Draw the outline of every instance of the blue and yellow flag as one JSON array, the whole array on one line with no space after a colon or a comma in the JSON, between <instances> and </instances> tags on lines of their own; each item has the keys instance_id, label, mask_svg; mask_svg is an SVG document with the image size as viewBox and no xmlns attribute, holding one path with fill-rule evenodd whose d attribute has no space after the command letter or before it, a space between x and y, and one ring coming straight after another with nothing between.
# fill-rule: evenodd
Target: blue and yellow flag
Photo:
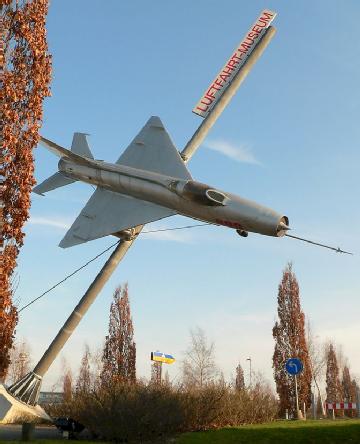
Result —
<instances>
[{"instance_id":1,"label":"blue and yellow flag","mask_svg":"<svg viewBox=\"0 0 360 444\"><path fill-rule=\"evenodd\" d=\"M171 355L162 353L158 351L154 352L151 352L151 360L153 361L160 362L168 364L171 364L175 362L175 358Z\"/></svg>"}]
</instances>

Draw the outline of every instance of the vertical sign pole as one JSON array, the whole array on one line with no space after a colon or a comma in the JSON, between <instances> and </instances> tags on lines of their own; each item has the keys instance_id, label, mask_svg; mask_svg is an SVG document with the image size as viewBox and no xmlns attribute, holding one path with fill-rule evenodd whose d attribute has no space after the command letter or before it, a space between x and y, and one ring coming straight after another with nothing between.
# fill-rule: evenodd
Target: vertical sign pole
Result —
<instances>
[{"instance_id":1,"label":"vertical sign pole","mask_svg":"<svg viewBox=\"0 0 360 444\"><path fill-rule=\"evenodd\" d=\"M295 380L295 387L296 403L296 408L297 412L299 411L299 407L298 392L297 380L297 376L296 375L294 376Z\"/></svg>"},{"instance_id":2,"label":"vertical sign pole","mask_svg":"<svg viewBox=\"0 0 360 444\"><path fill-rule=\"evenodd\" d=\"M159 364L159 384L163 383L162 382L162 367L163 363L161 361Z\"/></svg>"},{"instance_id":3,"label":"vertical sign pole","mask_svg":"<svg viewBox=\"0 0 360 444\"><path fill-rule=\"evenodd\" d=\"M250 358L250 388L252 388L252 362Z\"/></svg>"},{"instance_id":4,"label":"vertical sign pole","mask_svg":"<svg viewBox=\"0 0 360 444\"><path fill-rule=\"evenodd\" d=\"M299 407L298 390L297 379L297 375L294 376L295 380L295 389L296 401L296 405L297 419L303 419L303 416L301 411Z\"/></svg>"}]
</instances>

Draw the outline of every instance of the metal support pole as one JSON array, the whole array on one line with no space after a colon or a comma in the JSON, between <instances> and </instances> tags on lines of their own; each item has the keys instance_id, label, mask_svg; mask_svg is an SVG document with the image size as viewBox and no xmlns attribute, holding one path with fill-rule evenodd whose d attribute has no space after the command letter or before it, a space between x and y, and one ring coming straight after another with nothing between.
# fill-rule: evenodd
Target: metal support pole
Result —
<instances>
[{"instance_id":1,"label":"metal support pole","mask_svg":"<svg viewBox=\"0 0 360 444\"><path fill-rule=\"evenodd\" d=\"M181 154L184 161L188 161L203 141L211 128L219 117L251 70L256 62L260 57L267 46L275 34L276 28L270 26L265 33L257 45L225 91L210 113L203 121L185 147Z\"/></svg>"},{"instance_id":2,"label":"metal support pole","mask_svg":"<svg viewBox=\"0 0 360 444\"><path fill-rule=\"evenodd\" d=\"M252 361L250 357L249 357L245 360L249 361L249 387L251 390L252 386Z\"/></svg>"},{"instance_id":3,"label":"metal support pole","mask_svg":"<svg viewBox=\"0 0 360 444\"><path fill-rule=\"evenodd\" d=\"M122 240L117 246L98 274L65 323L47 350L34 369L34 373L42 377L46 372L69 338L104 286L109 279L119 263L130 247L135 239L131 240Z\"/></svg>"},{"instance_id":4,"label":"metal support pole","mask_svg":"<svg viewBox=\"0 0 360 444\"><path fill-rule=\"evenodd\" d=\"M161 386L162 380L162 373L163 363L161 362L159 362L159 369L158 382Z\"/></svg>"},{"instance_id":5,"label":"metal support pole","mask_svg":"<svg viewBox=\"0 0 360 444\"><path fill-rule=\"evenodd\" d=\"M121 240L92 283L73 311L36 366L34 370L8 388L8 391L14 396L24 402L34 406L37 402L40 390L42 378L50 366L56 358L65 344L108 280L136 238L143 226L136 227L135 236L129 240Z\"/></svg>"},{"instance_id":6,"label":"metal support pole","mask_svg":"<svg viewBox=\"0 0 360 444\"><path fill-rule=\"evenodd\" d=\"M35 424L33 423L23 423L22 426L22 430L21 441L32 441L33 439L35 427Z\"/></svg>"}]
</instances>

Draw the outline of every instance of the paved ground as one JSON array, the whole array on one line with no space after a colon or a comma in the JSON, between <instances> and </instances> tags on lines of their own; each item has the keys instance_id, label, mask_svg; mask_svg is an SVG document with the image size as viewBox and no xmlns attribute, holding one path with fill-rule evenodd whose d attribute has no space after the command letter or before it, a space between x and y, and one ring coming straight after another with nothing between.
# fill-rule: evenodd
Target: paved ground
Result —
<instances>
[{"instance_id":1,"label":"paved ground","mask_svg":"<svg viewBox=\"0 0 360 444\"><path fill-rule=\"evenodd\" d=\"M22 429L21 425L0 425L0 444L4 441L11 440L21 440L21 429ZM53 426L39 426L35 428L34 437L38 439L62 439L60 432Z\"/></svg>"}]
</instances>

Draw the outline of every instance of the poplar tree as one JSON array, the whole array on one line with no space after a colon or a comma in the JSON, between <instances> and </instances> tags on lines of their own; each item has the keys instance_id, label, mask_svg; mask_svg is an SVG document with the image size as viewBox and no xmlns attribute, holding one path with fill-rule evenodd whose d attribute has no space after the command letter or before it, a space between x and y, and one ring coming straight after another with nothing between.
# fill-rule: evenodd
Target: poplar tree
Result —
<instances>
[{"instance_id":1,"label":"poplar tree","mask_svg":"<svg viewBox=\"0 0 360 444\"><path fill-rule=\"evenodd\" d=\"M110 308L109 327L109 333L106 337L102 358L103 366L101 377L102 383L109 383L114 380L126 382L136 382L136 345L134 341L134 335L133 324L130 309L128 290L128 286L126 283L123 288L119 287L115 290L112 303Z\"/></svg>"},{"instance_id":2,"label":"poplar tree","mask_svg":"<svg viewBox=\"0 0 360 444\"><path fill-rule=\"evenodd\" d=\"M286 409L294 416L296 412L296 403L294 377L289 375L285 368L286 361L290 358L299 358L302 362L304 367L302 373L297 375L299 402L299 407L302 408L305 402L306 409L311 405L311 383L312 377L308 351L305 334L305 315L301 309L299 287L296 277L292 269L292 265L290 262L283 272L282 280L278 288L278 318L273 329L273 335L275 342L275 348L273 356L273 365L276 388L280 401L279 405L280 415L284 416Z\"/></svg>"},{"instance_id":3,"label":"poplar tree","mask_svg":"<svg viewBox=\"0 0 360 444\"><path fill-rule=\"evenodd\" d=\"M343 401L346 402L351 402L355 401L356 394L353 393L353 387L349 368L348 366L344 366L342 374L342 383L341 381L342 391Z\"/></svg>"},{"instance_id":4,"label":"poplar tree","mask_svg":"<svg viewBox=\"0 0 360 444\"><path fill-rule=\"evenodd\" d=\"M160 362L158 362L154 361L156 362L152 362L151 369L151 382L157 385L160 385L162 382L162 363Z\"/></svg>"},{"instance_id":5,"label":"poplar tree","mask_svg":"<svg viewBox=\"0 0 360 444\"><path fill-rule=\"evenodd\" d=\"M326 386L327 402L341 402L341 387L339 377L339 369L337 361L336 353L334 347L331 342L328 349L327 357L326 380Z\"/></svg>"},{"instance_id":6,"label":"poplar tree","mask_svg":"<svg viewBox=\"0 0 360 444\"><path fill-rule=\"evenodd\" d=\"M29 216L30 194L35 181L33 173L34 165L32 151L40 139L39 130L43 118L42 103L45 96L50 96L51 62L47 46L45 24L48 7L48 0L1 0L0 5L0 86L1 118L0 127L0 380L5 378L10 361L9 355L12 347L17 319L17 310L13 303L11 279L15 269L17 257L24 240L23 225Z\"/></svg>"},{"instance_id":7,"label":"poplar tree","mask_svg":"<svg viewBox=\"0 0 360 444\"><path fill-rule=\"evenodd\" d=\"M342 376L341 386L342 392L342 400L345 402L356 402L357 400L356 385L354 387L354 382L351 378L349 367L345 365L343 369ZM346 410L345 412L347 416L352 417L354 416L355 412L352 410Z\"/></svg>"},{"instance_id":8,"label":"poplar tree","mask_svg":"<svg viewBox=\"0 0 360 444\"><path fill-rule=\"evenodd\" d=\"M241 365L240 362L236 368L235 387L235 388L237 391L241 391L245 389L244 371L243 370Z\"/></svg>"},{"instance_id":9,"label":"poplar tree","mask_svg":"<svg viewBox=\"0 0 360 444\"><path fill-rule=\"evenodd\" d=\"M76 383L76 393L89 393L91 388L91 374L90 363L91 355L90 350L88 345L86 344L84 354L82 358L78 376Z\"/></svg>"},{"instance_id":10,"label":"poplar tree","mask_svg":"<svg viewBox=\"0 0 360 444\"><path fill-rule=\"evenodd\" d=\"M70 369L67 369L65 372L63 379L63 396L64 402L70 402L72 399L72 390L73 380L72 373Z\"/></svg>"}]
</instances>

